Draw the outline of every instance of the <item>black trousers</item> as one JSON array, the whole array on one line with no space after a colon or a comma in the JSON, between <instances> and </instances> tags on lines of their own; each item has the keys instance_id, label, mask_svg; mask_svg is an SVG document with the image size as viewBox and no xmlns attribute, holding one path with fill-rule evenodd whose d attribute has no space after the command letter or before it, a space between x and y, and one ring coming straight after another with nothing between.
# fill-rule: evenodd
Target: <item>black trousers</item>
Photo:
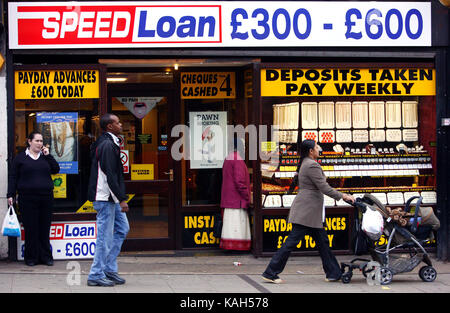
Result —
<instances>
[{"instance_id":1,"label":"black trousers","mask_svg":"<svg viewBox=\"0 0 450 313\"><path fill-rule=\"evenodd\" d=\"M50 242L49 238L51 222L51 217L53 209L53 195L24 195L19 194L18 200L19 204L19 208L22 216L22 220L25 231L25 241L24 258L25 262L32 262L36 263L43 262L47 262L53 260Z\"/></svg>"},{"instance_id":2,"label":"black trousers","mask_svg":"<svg viewBox=\"0 0 450 313\"><path fill-rule=\"evenodd\" d=\"M299 242L307 233L313 237L318 247L322 262L323 268L327 278L334 279L339 279L341 276L341 269L336 259L329 246L329 241L326 232L323 228L313 228L297 224L292 224L292 229L282 247L275 253L270 262L263 275L269 278L277 278L279 274L283 271L290 255L293 250L295 249Z\"/></svg>"}]
</instances>

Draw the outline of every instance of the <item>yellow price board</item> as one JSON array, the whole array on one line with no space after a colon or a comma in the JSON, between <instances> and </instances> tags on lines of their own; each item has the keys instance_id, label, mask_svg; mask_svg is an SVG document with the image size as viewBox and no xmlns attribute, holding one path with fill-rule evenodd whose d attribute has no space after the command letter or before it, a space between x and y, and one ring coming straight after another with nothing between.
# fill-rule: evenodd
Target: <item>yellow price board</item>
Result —
<instances>
[{"instance_id":1,"label":"yellow price board","mask_svg":"<svg viewBox=\"0 0 450 313\"><path fill-rule=\"evenodd\" d=\"M14 73L15 89L15 99L70 99L93 98L100 98L99 70L43 70L41 71L17 71Z\"/></svg>"},{"instance_id":2,"label":"yellow price board","mask_svg":"<svg viewBox=\"0 0 450 313\"><path fill-rule=\"evenodd\" d=\"M235 72L185 72L181 74L181 99L187 99L226 98L236 98L236 87Z\"/></svg>"},{"instance_id":3,"label":"yellow price board","mask_svg":"<svg viewBox=\"0 0 450 313\"><path fill-rule=\"evenodd\" d=\"M272 152L276 151L276 146L277 148L276 142L270 141L266 141L268 142L261 142L261 151L264 152Z\"/></svg>"},{"instance_id":4,"label":"yellow price board","mask_svg":"<svg viewBox=\"0 0 450 313\"><path fill-rule=\"evenodd\" d=\"M382 69L363 69L359 68L347 69L261 69L261 95L265 97L274 96L419 96L436 95L435 70L426 68L404 68Z\"/></svg>"}]
</instances>

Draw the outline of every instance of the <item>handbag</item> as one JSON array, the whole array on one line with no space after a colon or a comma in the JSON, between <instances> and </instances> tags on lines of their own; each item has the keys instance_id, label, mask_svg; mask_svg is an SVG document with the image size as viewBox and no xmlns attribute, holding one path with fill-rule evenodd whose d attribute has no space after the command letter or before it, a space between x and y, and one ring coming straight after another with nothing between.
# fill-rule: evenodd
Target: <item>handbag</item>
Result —
<instances>
[{"instance_id":1,"label":"handbag","mask_svg":"<svg viewBox=\"0 0 450 313\"><path fill-rule=\"evenodd\" d=\"M214 215L213 235L216 238L221 238L222 228L223 224L222 215L219 213Z\"/></svg>"},{"instance_id":2,"label":"handbag","mask_svg":"<svg viewBox=\"0 0 450 313\"><path fill-rule=\"evenodd\" d=\"M12 205L10 205L8 210L5 216L2 227L2 235L5 236L16 237L20 237L21 234L20 225L18 221L17 216Z\"/></svg>"}]
</instances>

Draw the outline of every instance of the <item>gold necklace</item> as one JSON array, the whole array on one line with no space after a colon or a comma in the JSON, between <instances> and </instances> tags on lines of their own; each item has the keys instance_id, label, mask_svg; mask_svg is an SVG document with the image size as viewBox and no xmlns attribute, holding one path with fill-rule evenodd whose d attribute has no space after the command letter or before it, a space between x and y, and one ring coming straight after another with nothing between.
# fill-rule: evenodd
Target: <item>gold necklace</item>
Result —
<instances>
[{"instance_id":1,"label":"gold necklace","mask_svg":"<svg viewBox=\"0 0 450 313\"><path fill-rule=\"evenodd\" d=\"M67 123L63 122L61 127L62 131L60 134L57 134L57 128L58 128L55 124L57 123L51 123L52 130L54 135L53 138L55 149L56 154L60 157L64 154L64 150L66 141L67 129ZM60 143L61 147L61 151L60 151L58 146L58 142Z\"/></svg>"}]
</instances>

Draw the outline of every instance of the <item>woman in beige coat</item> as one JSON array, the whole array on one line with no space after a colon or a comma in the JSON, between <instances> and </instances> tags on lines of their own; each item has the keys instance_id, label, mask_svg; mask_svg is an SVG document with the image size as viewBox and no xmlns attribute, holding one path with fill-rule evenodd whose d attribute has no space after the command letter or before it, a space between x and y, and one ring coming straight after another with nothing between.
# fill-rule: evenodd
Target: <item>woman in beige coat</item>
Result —
<instances>
[{"instance_id":1,"label":"woman in beige coat","mask_svg":"<svg viewBox=\"0 0 450 313\"><path fill-rule=\"evenodd\" d=\"M281 283L282 281L278 276L283 270L291 253L302 239L306 233L310 234L315 241L318 247L326 277L328 281L335 281L340 279L341 275L340 267L329 246L329 241L323 225L325 219L324 198L324 194L337 200L345 199L343 200L354 202L353 196L338 191L333 188L326 182L326 178L321 167L316 161L319 155L319 146L312 140L306 140L301 143L300 150L301 159L298 177L299 191L292 204L289 215L289 222L292 223L292 229L288 237L283 245L272 258L268 266L262 276L264 280L274 283Z\"/></svg>"}]
</instances>

